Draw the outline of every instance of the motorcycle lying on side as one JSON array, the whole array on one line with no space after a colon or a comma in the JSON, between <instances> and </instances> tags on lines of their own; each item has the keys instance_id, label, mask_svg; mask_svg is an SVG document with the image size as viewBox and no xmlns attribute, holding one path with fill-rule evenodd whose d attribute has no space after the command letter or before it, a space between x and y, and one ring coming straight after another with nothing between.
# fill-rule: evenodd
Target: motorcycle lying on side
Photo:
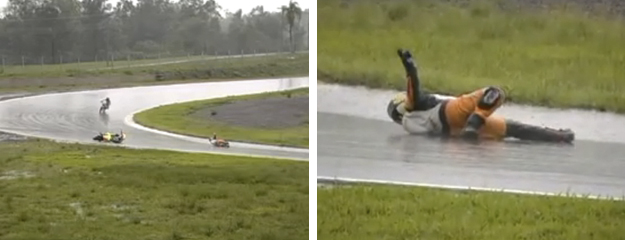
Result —
<instances>
[{"instance_id":1,"label":"motorcycle lying on side","mask_svg":"<svg viewBox=\"0 0 625 240\"><path fill-rule=\"evenodd\" d=\"M229 142L227 140L214 138L209 138L209 141L213 146L223 148L229 148Z\"/></svg>"},{"instance_id":2,"label":"motorcycle lying on side","mask_svg":"<svg viewBox=\"0 0 625 240\"><path fill-rule=\"evenodd\" d=\"M116 134L110 133L100 133L94 137L93 138L94 141L103 142L109 142L118 144L122 143L125 139L126 138L126 134L122 132L122 133L119 134L115 133Z\"/></svg>"}]
</instances>

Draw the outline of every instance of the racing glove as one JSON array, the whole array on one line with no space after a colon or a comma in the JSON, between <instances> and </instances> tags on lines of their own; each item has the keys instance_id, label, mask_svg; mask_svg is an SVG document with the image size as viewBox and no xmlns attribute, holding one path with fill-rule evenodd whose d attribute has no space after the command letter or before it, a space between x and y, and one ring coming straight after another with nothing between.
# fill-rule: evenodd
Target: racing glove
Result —
<instances>
[{"instance_id":1,"label":"racing glove","mask_svg":"<svg viewBox=\"0 0 625 240\"><path fill-rule=\"evenodd\" d=\"M401 60L405 70L406 76L410 78L414 81L418 81L418 73L416 65L412 55L409 50L399 49L398 48L397 53Z\"/></svg>"}]
</instances>

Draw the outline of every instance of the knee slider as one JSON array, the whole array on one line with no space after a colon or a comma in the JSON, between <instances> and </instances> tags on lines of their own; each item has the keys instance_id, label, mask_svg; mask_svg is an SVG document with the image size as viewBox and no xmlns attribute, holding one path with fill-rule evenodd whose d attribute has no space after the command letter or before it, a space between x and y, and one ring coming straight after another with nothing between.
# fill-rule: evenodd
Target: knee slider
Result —
<instances>
[{"instance_id":1,"label":"knee slider","mask_svg":"<svg viewBox=\"0 0 625 240\"><path fill-rule=\"evenodd\" d=\"M491 86L486 88L483 95L482 96L479 100L478 103L478 108L486 110L490 110L495 107L496 107L501 104L500 103L504 101L505 97L505 94L503 90L497 87L495 87Z\"/></svg>"}]
</instances>

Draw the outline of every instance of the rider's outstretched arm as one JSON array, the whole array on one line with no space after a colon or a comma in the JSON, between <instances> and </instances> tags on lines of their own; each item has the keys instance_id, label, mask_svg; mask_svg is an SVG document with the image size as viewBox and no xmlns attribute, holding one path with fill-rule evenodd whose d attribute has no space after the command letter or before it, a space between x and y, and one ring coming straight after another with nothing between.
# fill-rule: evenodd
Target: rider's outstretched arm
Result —
<instances>
[{"instance_id":1,"label":"rider's outstretched arm","mask_svg":"<svg viewBox=\"0 0 625 240\"><path fill-rule=\"evenodd\" d=\"M424 106L419 106L421 102L425 102L426 96L423 95L420 88L420 81L418 75L418 70L411 53L407 50L399 49L397 53L401 59L406 73L407 83L407 98L406 109L411 111L418 107L426 107Z\"/></svg>"}]
</instances>

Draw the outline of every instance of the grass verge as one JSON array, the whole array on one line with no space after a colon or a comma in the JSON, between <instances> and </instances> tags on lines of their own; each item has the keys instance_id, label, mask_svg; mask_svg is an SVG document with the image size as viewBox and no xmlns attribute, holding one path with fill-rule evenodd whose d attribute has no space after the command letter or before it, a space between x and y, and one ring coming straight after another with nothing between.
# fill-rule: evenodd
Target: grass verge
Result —
<instances>
[{"instance_id":1,"label":"grass verge","mask_svg":"<svg viewBox=\"0 0 625 240\"><path fill-rule=\"evenodd\" d=\"M274 128L233 125L225 121L219 121L211 118L210 113L219 114L219 111L214 111L216 108L243 101L253 101L271 98L289 101L291 97L308 96L309 92L308 87L292 90L257 94L196 101L162 106L141 112L133 116L137 123L145 126L175 133L198 137L210 138L214 132L224 138L232 141L236 141L308 148L309 142L308 103L304 106L296 105L285 106L285 108L298 108L291 111L286 111L281 114L276 112L272 113L262 112L261 108L253 107L244 109L241 117L248 118L252 121L257 118L269 118L277 121L281 118L290 118L294 116L283 116L282 114L291 115L296 111L306 107L306 116L296 116L298 123L294 126ZM210 114L195 114L201 111Z\"/></svg>"},{"instance_id":2,"label":"grass verge","mask_svg":"<svg viewBox=\"0 0 625 240\"><path fill-rule=\"evenodd\" d=\"M154 150L134 150L115 147L91 146L55 143L44 140L28 140L26 141L0 143L0 239L68 239L303 239L308 239L308 163L216 155L183 153Z\"/></svg>"},{"instance_id":3,"label":"grass verge","mask_svg":"<svg viewBox=\"0 0 625 240\"><path fill-rule=\"evenodd\" d=\"M403 47L412 50L419 65L424 87L431 91L449 94L459 94L490 85L500 85L507 89L512 101L544 106L588 108L621 112L625 112L625 52L625 21L597 14L586 14L573 7L565 8L553 7L543 10L520 7L504 10L492 1L474 1L466 6L430 0L418 1L403 0L380 2L370 0L360 1L322 0L318 3L319 8L318 59L318 76L322 81L382 88L404 89L403 68L395 53L396 48Z\"/></svg>"},{"instance_id":4,"label":"grass verge","mask_svg":"<svg viewBox=\"0 0 625 240\"><path fill-rule=\"evenodd\" d=\"M489 239L559 239L565 240L580 239L622 239L625 235L622 230L625 226L625 204L621 201L596 200L579 198L554 197L486 192L445 190L429 188L356 184L343 186L318 188L317 215L318 239L339 239L343 240L356 239L448 239L476 240Z\"/></svg>"},{"instance_id":5,"label":"grass verge","mask_svg":"<svg viewBox=\"0 0 625 240\"><path fill-rule=\"evenodd\" d=\"M291 55L286 54L267 56L245 57L222 59L213 59L157 65L93 71L69 69L70 70L45 71L41 72L35 71L9 75L0 74L0 91L5 92L27 91L31 92L50 91L57 91L100 88L122 87L204 81L215 81L256 78L296 76L308 76L308 53Z\"/></svg>"}]
</instances>

